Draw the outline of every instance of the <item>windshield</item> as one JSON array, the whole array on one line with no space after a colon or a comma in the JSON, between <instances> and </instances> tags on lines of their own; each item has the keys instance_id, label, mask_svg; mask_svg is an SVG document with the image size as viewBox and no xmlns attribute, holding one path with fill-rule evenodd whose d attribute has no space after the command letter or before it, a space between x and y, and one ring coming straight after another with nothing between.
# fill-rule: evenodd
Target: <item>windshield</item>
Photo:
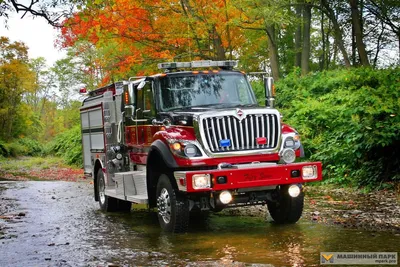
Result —
<instances>
[{"instance_id":1,"label":"windshield","mask_svg":"<svg viewBox=\"0 0 400 267\"><path fill-rule=\"evenodd\" d=\"M160 79L161 87L161 110L166 111L179 109L196 108L217 106L225 107L248 106L257 105L253 94L251 88L244 75L239 73L216 73L214 74L203 74L175 76L176 75L168 75Z\"/></svg>"}]
</instances>

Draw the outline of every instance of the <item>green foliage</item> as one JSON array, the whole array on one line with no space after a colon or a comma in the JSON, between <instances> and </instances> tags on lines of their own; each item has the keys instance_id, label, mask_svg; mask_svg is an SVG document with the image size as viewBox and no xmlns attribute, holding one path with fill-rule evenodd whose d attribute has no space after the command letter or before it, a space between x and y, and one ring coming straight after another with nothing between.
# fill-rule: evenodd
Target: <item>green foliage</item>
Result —
<instances>
[{"instance_id":1,"label":"green foliage","mask_svg":"<svg viewBox=\"0 0 400 267\"><path fill-rule=\"evenodd\" d=\"M9 149L7 145L4 141L0 140L0 156L5 157L9 156Z\"/></svg>"},{"instance_id":2,"label":"green foliage","mask_svg":"<svg viewBox=\"0 0 400 267\"><path fill-rule=\"evenodd\" d=\"M48 145L47 152L49 154L55 153L57 156L61 156L67 164L78 165L83 165L82 157L82 153L81 132L80 125L76 125L71 129L57 135L52 142Z\"/></svg>"},{"instance_id":3,"label":"green foliage","mask_svg":"<svg viewBox=\"0 0 400 267\"><path fill-rule=\"evenodd\" d=\"M23 149L22 151L21 151L23 155L28 156L37 156L42 154L43 152L43 146L38 141L28 138L22 138L17 141L19 145L21 145Z\"/></svg>"},{"instance_id":4,"label":"green foliage","mask_svg":"<svg viewBox=\"0 0 400 267\"><path fill-rule=\"evenodd\" d=\"M309 159L322 161L324 165L324 178L333 182L355 184L362 186L372 186L389 181L400 181L400 90L399 86L400 76L400 69L375 70L368 68L357 68L359 69L327 71L316 73L301 77L299 71L295 71L277 83L277 106L283 114L285 122L296 128L302 136L302 141Z\"/></svg>"},{"instance_id":5,"label":"green foliage","mask_svg":"<svg viewBox=\"0 0 400 267\"><path fill-rule=\"evenodd\" d=\"M263 81L259 80L254 80L256 81L251 81L251 85L255 94L258 104L262 106L265 106L265 91Z\"/></svg>"},{"instance_id":6,"label":"green foliage","mask_svg":"<svg viewBox=\"0 0 400 267\"><path fill-rule=\"evenodd\" d=\"M43 152L43 146L38 142L32 139L28 138L20 138L22 139L17 139L11 142L7 143L0 140L0 155L4 157L30 156L37 156L42 154Z\"/></svg>"}]
</instances>

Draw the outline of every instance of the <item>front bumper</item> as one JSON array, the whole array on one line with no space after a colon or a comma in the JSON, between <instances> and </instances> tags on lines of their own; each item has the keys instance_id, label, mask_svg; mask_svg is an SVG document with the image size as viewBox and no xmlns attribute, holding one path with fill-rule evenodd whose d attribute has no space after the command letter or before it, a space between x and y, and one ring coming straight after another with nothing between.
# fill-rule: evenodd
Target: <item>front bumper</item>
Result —
<instances>
[{"instance_id":1,"label":"front bumper","mask_svg":"<svg viewBox=\"0 0 400 267\"><path fill-rule=\"evenodd\" d=\"M175 171L174 174L179 190L190 193L197 192L210 192L224 190L233 190L245 188L251 188L277 186L277 185L301 183L318 181L322 180L322 166L321 162L301 162L303 163L281 164L270 164L266 163L241 165L235 165L230 168L211 170L185 171ZM193 175L209 175L210 178L209 187L205 188L195 188L193 181ZM315 170L315 178L308 178L303 175L304 166L309 170L311 168ZM226 177L226 183L218 183L218 177Z\"/></svg>"}]
</instances>

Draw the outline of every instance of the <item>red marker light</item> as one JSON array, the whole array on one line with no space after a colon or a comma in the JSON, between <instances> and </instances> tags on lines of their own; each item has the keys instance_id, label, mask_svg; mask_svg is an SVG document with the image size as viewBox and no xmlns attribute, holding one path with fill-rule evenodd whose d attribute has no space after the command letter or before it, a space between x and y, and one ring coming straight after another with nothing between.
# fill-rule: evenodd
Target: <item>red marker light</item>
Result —
<instances>
[{"instance_id":1,"label":"red marker light","mask_svg":"<svg viewBox=\"0 0 400 267\"><path fill-rule=\"evenodd\" d=\"M258 137L257 136L256 141L258 145L263 145L267 144L267 138L265 137Z\"/></svg>"}]
</instances>

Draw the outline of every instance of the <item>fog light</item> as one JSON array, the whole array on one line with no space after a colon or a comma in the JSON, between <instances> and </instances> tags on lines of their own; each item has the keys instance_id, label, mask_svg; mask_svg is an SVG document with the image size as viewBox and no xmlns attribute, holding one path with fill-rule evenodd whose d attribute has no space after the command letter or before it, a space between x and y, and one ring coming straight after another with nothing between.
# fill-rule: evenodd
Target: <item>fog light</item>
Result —
<instances>
[{"instance_id":1,"label":"fog light","mask_svg":"<svg viewBox=\"0 0 400 267\"><path fill-rule=\"evenodd\" d=\"M227 204L231 202L232 200L232 194L228 191L224 190L226 191L222 191L219 196L219 199L222 204Z\"/></svg>"},{"instance_id":2,"label":"fog light","mask_svg":"<svg viewBox=\"0 0 400 267\"><path fill-rule=\"evenodd\" d=\"M192 176L192 184L194 189L199 189L210 188L210 175L208 174L196 174Z\"/></svg>"},{"instance_id":3,"label":"fog light","mask_svg":"<svg viewBox=\"0 0 400 267\"><path fill-rule=\"evenodd\" d=\"M315 166L303 166L302 171L302 176L304 180L312 179L316 179L318 174L317 173L317 166L313 165Z\"/></svg>"},{"instance_id":4,"label":"fog light","mask_svg":"<svg viewBox=\"0 0 400 267\"><path fill-rule=\"evenodd\" d=\"M289 195L292 197L297 197L300 193L301 191L299 186L297 185L291 185L288 190Z\"/></svg>"},{"instance_id":5,"label":"fog light","mask_svg":"<svg viewBox=\"0 0 400 267\"><path fill-rule=\"evenodd\" d=\"M289 148L285 148L282 152L281 155L281 159L286 163L293 163L295 161L296 157L295 151L293 149Z\"/></svg>"}]
</instances>

